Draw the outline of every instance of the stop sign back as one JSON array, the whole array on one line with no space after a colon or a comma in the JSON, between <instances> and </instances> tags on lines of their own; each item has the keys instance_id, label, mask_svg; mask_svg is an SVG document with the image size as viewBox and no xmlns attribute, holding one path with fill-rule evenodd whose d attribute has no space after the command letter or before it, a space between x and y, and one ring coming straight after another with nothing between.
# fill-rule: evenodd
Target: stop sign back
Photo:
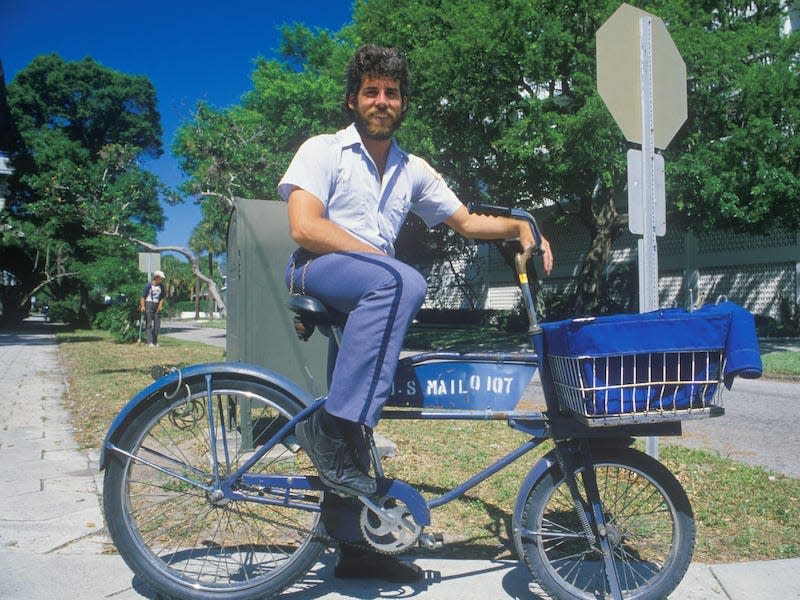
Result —
<instances>
[{"instance_id":1,"label":"stop sign back","mask_svg":"<svg viewBox=\"0 0 800 600\"><path fill-rule=\"evenodd\" d=\"M652 18L652 34L654 146L662 149L666 147L685 121L687 116L686 67L662 20L651 14L627 4L622 4L596 33L597 77L598 92L628 141L641 144L643 135L642 130L640 32L640 18L647 17Z\"/></svg>"}]
</instances>

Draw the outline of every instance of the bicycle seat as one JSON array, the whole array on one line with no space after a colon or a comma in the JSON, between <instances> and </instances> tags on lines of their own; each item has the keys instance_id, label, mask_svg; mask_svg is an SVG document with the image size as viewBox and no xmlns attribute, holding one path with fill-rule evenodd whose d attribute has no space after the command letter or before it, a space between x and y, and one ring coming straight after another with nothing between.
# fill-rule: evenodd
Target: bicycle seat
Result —
<instances>
[{"instance_id":1,"label":"bicycle seat","mask_svg":"<svg viewBox=\"0 0 800 600\"><path fill-rule=\"evenodd\" d=\"M316 325L322 328L327 328L334 326L341 325L340 318L336 315L332 315L326 306L320 301L313 297L305 295L289 295L288 306L290 310L296 313L294 320L294 327L299 338L304 341L307 341L313 333ZM323 335L329 334L323 329Z\"/></svg>"}]
</instances>

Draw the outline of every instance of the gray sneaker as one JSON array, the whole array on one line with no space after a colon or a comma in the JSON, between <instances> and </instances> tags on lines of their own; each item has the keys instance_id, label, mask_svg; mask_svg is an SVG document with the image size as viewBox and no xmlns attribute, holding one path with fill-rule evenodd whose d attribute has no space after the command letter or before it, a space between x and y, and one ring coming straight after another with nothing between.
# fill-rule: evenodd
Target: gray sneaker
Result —
<instances>
[{"instance_id":1,"label":"gray sneaker","mask_svg":"<svg viewBox=\"0 0 800 600\"><path fill-rule=\"evenodd\" d=\"M315 412L307 419L297 424L295 431L296 435L318 472L322 482L336 492L349 496L369 496L375 494L377 490L377 484L376 480L363 472L357 467L351 448L340 433L336 438L329 432L324 431L320 423L322 409Z\"/></svg>"}]
</instances>

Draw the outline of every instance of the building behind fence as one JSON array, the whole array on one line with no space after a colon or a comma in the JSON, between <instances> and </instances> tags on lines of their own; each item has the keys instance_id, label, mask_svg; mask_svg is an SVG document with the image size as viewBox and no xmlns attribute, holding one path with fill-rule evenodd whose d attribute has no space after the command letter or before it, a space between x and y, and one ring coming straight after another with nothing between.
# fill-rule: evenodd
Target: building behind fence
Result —
<instances>
[{"instance_id":1,"label":"building behind fence","mask_svg":"<svg viewBox=\"0 0 800 600\"><path fill-rule=\"evenodd\" d=\"M658 239L659 265L659 306L689 306L690 280L698 283L691 297L697 302L715 301L720 295L740 304L755 314L780 319L786 306L792 307L796 314L800 307L800 233L777 229L768 235L752 235L717 231L699 234L673 230ZM519 292L509 267L493 244L479 244L474 251L474 255L455 266L459 273L458 281L449 265L438 265L424 269L431 284L425 306L429 308L471 308L501 310L512 310L518 302ZM546 290L553 292L574 290L578 268L589 245L589 237L585 229L577 225L573 227L548 227L546 232L556 257L556 268L544 282ZM628 266L637 273L637 236L627 233L617 240L613 247L607 270ZM462 289L465 281L469 283L473 298L472 303Z\"/></svg>"}]
</instances>

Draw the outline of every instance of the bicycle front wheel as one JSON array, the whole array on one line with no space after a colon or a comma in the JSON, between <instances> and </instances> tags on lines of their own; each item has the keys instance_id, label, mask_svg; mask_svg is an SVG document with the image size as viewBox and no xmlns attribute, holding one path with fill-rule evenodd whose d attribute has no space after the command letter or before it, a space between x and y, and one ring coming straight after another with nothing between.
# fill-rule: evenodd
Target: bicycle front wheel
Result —
<instances>
[{"instance_id":1,"label":"bicycle front wheel","mask_svg":"<svg viewBox=\"0 0 800 600\"><path fill-rule=\"evenodd\" d=\"M322 492L292 492L292 506L259 502L262 497L280 493L265 489L247 489L242 481L231 485L249 498L231 500L209 489L214 482L236 471L257 449L303 408L299 402L278 388L234 374L213 375L210 385L203 376L181 382L181 389L159 390L142 406L147 406L123 431L107 465L103 491L107 527L116 547L131 569L166 597L193 600L216 598L235 600L269 597L296 582L311 568L324 550L318 513L297 506L318 507L322 500ZM315 475L315 470L291 432L248 471L248 475L269 474Z\"/></svg>"},{"instance_id":2,"label":"bicycle front wheel","mask_svg":"<svg viewBox=\"0 0 800 600\"><path fill-rule=\"evenodd\" d=\"M663 599L677 587L689 566L694 548L695 526L689 501L680 483L662 464L645 454L629 448L609 448L593 450L593 462L614 563L624 599ZM558 467L554 465L533 487L526 501L518 545L533 576L550 595L561 600L611 598L607 579L604 560L598 544L589 543L585 536L568 487ZM573 461L578 473L583 472L582 457L576 456ZM575 473L580 493L586 499L581 476Z\"/></svg>"}]
</instances>

